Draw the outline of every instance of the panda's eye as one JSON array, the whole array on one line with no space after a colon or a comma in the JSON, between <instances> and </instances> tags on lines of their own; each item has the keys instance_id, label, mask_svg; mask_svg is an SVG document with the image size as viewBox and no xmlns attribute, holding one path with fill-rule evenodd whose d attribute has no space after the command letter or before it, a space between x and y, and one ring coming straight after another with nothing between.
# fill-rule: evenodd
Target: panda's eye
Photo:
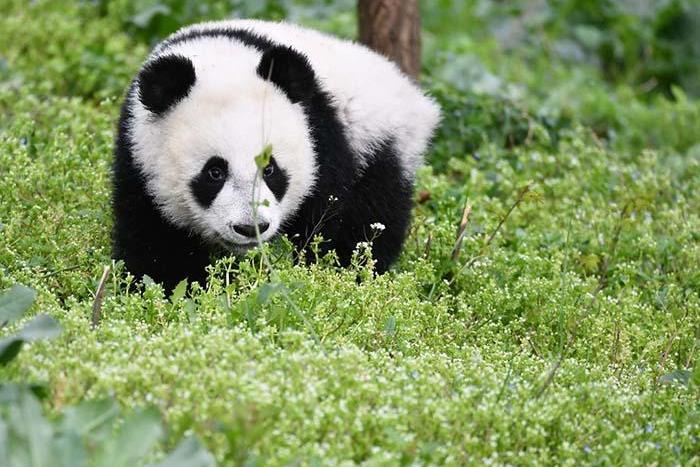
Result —
<instances>
[{"instance_id":1,"label":"panda's eye","mask_svg":"<svg viewBox=\"0 0 700 467\"><path fill-rule=\"evenodd\" d=\"M270 162L263 170L263 176L266 177L271 177L274 172L274 165L271 163Z\"/></svg>"},{"instance_id":2,"label":"panda's eye","mask_svg":"<svg viewBox=\"0 0 700 467\"><path fill-rule=\"evenodd\" d=\"M225 177L225 173L224 171L221 167L215 166L208 168L208 174L209 178L213 181L220 181L224 179Z\"/></svg>"}]
</instances>

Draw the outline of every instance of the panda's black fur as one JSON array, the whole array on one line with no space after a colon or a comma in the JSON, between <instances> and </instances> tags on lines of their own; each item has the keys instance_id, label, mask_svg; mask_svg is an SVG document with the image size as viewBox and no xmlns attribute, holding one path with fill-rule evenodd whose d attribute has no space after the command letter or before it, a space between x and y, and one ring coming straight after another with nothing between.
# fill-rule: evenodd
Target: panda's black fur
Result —
<instances>
[{"instance_id":1,"label":"panda's black fur","mask_svg":"<svg viewBox=\"0 0 700 467\"><path fill-rule=\"evenodd\" d=\"M318 171L317 182L295 215L281 229L300 249L306 247L314 235L321 235L325 240L322 251L336 250L341 265L348 265L356 245L372 236L368 225L382 223L386 229L373 241L372 250L378 272L384 272L397 259L408 230L412 209L413 182L403 171L392 138L387 138L374 146L372 154L365 155L366 164L361 168L350 145L332 98L321 87L308 60L301 53L246 30L224 29L210 29L177 36L169 42L195 39L201 36L226 37L257 49L263 53L257 72L261 78L268 79L285 92L292 102L301 104L309 124ZM192 230L178 227L165 218L147 188L147 176L135 163L129 131L133 103L127 98L122 108L116 141L113 176L114 242L113 258L125 261L126 269L138 278L147 275L171 290L182 279L204 283L206 276L205 268L211 262L214 249ZM172 57L147 63L133 82L129 96L138 96L146 108L157 117L186 97L196 78L189 62Z\"/></svg>"}]
</instances>

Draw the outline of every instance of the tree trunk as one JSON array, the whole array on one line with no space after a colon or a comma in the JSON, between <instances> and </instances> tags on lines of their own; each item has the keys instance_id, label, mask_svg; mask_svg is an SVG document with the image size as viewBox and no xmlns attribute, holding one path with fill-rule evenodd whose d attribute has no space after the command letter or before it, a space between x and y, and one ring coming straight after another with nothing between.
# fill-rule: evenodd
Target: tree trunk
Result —
<instances>
[{"instance_id":1,"label":"tree trunk","mask_svg":"<svg viewBox=\"0 0 700 467\"><path fill-rule=\"evenodd\" d=\"M420 73L421 65L421 45L419 0L358 0L359 35L361 42L396 62L405 73L417 79Z\"/></svg>"}]
</instances>

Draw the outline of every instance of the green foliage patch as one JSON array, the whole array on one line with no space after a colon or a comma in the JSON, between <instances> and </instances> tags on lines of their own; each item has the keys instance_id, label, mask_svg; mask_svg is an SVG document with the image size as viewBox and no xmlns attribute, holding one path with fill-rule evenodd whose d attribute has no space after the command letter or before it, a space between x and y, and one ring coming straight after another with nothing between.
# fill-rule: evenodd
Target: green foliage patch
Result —
<instances>
[{"instance_id":1,"label":"green foliage patch","mask_svg":"<svg viewBox=\"0 0 700 467\"><path fill-rule=\"evenodd\" d=\"M290 245L282 239L237 261L226 257L213 265L207 287L183 283L169 297L153 282L135 283L110 257L110 166L113 137L122 94L152 43L185 22L234 14L293 19L349 37L354 32L353 2L270 1L28 2L10 0L0 7L0 270L0 289L14 290L14 299L0 298L1 356L0 381L4 387L32 387L43 399L24 391L0 407L0 446L11 435L15 452L69 452L98 465L101 460L135 464L194 465L209 459L192 438L196 436L220 464L358 463L539 464L692 464L700 461L700 100L689 79L698 69L694 42L681 29L669 37L669 17L693 21L693 2L657 1L651 13L631 8L646 2L587 1L579 10L570 2L465 2L433 0L423 2L425 33L424 85L444 108L444 119L418 183L413 226L398 265L388 274L374 278L366 249L358 249L352 268L338 271L331 255L310 266L294 264ZM22 332L36 317L35 307L59 322L63 332L51 340L30 342ZM36 289L36 305L25 319L19 311L35 297L17 283ZM94 299L105 265L110 267L101 300ZM648 42L650 56L637 53ZM104 425L90 423L106 413Z\"/></svg>"},{"instance_id":2,"label":"green foliage patch","mask_svg":"<svg viewBox=\"0 0 700 467\"><path fill-rule=\"evenodd\" d=\"M137 411L126 416L117 430L113 428L120 410L112 400L90 401L66 408L62 416L52 423L43 417L37 396L44 397L46 393L40 385L6 383L0 384L0 459L1 465L18 466L46 467L55 465L79 467L88 465L129 467L137 463L142 464L147 455L162 435L160 415L153 408ZM61 332L56 320L47 315L41 313L14 334L0 340L0 365L6 365L16 358L24 343L53 338ZM16 322L31 307L37 294L33 289L18 284L0 295L0 328ZM183 465L202 467L213 465L213 457L193 438L187 438L158 466L165 467Z\"/></svg>"}]
</instances>

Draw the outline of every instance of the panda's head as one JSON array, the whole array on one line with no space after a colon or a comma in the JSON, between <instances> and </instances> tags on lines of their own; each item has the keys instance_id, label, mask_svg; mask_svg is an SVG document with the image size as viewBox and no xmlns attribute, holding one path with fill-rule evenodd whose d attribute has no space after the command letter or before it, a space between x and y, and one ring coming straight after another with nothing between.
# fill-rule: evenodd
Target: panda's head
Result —
<instances>
[{"instance_id":1,"label":"panda's head","mask_svg":"<svg viewBox=\"0 0 700 467\"><path fill-rule=\"evenodd\" d=\"M274 47L263 54L242 46L232 54L229 41L213 41L193 49L185 45L178 50L164 52L148 61L139 74L134 86L132 120L129 130L135 159L146 176L148 189L161 213L174 224L196 233L206 240L240 252L255 245L258 231L263 241L271 239L293 215L313 188L317 170L311 136L303 105L317 90L314 72L304 56L287 47ZM255 158L271 148L269 163L263 167Z\"/></svg>"}]
</instances>

